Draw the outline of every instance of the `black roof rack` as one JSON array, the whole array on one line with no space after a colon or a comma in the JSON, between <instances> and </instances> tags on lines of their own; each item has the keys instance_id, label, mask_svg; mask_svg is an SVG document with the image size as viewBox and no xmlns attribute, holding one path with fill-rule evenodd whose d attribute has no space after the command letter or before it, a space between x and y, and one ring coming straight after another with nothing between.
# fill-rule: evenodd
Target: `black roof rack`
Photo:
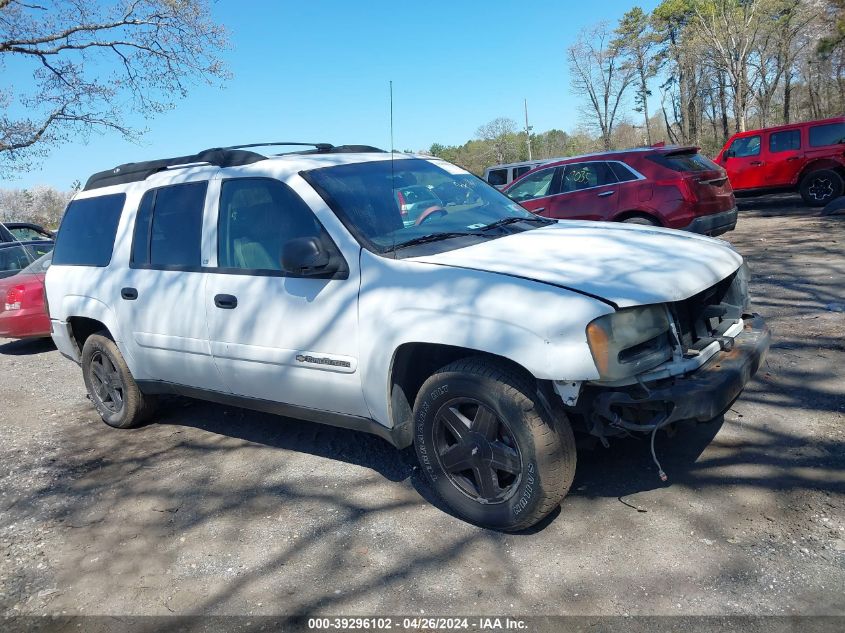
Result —
<instances>
[{"instance_id":1,"label":"black roof rack","mask_svg":"<svg viewBox=\"0 0 845 633\"><path fill-rule=\"evenodd\" d=\"M305 154L330 153L353 153L384 152L380 148L364 145L348 145L336 146L326 143L277 142L273 143L257 143L207 149L196 154L156 160L122 164L112 169L95 173L87 181L83 190L89 190L114 185L142 181L151 175L169 168L201 164L208 164L221 167L245 165L265 160L268 156L249 150L248 148L275 146L307 146L315 149L293 152Z\"/></svg>"}]
</instances>

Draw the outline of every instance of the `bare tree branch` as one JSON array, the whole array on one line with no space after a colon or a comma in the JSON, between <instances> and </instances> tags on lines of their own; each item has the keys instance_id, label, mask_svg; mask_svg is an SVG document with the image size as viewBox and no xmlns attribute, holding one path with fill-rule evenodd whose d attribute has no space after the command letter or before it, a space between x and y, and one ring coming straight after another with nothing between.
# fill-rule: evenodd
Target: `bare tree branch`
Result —
<instances>
[{"instance_id":1,"label":"bare tree branch","mask_svg":"<svg viewBox=\"0 0 845 633\"><path fill-rule=\"evenodd\" d=\"M48 0L39 4L0 0L0 59L32 60L32 80L25 90L0 92L0 174L26 168L34 158L45 155L50 147L95 130L113 130L131 139L141 132L124 123L128 111L148 117L173 107L177 98L185 96L193 83L222 80L228 75L218 56L228 46L225 29L211 20L209 0L109 0L95 4L84 0Z\"/></svg>"}]
</instances>

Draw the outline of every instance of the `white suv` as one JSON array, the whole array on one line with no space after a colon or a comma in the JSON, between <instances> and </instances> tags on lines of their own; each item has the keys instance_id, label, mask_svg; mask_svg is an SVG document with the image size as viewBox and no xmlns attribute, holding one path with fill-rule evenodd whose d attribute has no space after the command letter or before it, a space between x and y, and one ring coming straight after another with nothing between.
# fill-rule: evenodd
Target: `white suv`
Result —
<instances>
[{"instance_id":1,"label":"white suv","mask_svg":"<svg viewBox=\"0 0 845 633\"><path fill-rule=\"evenodd\" d=\"M381 152L370 147L318 145L308 150L269 156L244 147L216 149L174 159L124 165L93 176L67 208L46 281L53 335L58 350L81 365L90 398L107 425L133 427L150 415L157 394L179 394L374 433L400 448L412 445L432 486L456 514L478 524L504 530L521 530L539 521L560 503L572 483L576 460L574 432L594 435L605 445L609 436L651 433L679 420L709 420L724 412L756 370L768 348L769 332L759 317L747 313L747 267L726 242L660 228L590 222L558 222L534 216L473 175L442 160ZM406 223L395 192L410 186L425 186L440 200Z\"/></svg>"}]
</instances>

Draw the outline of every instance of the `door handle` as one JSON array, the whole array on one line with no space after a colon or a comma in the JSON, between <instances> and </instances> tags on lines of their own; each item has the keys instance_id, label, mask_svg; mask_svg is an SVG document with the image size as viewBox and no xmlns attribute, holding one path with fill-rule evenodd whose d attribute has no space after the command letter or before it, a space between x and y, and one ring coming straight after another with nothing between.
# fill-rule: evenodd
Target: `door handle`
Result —
<instances>
[{"instance_id":1,"label":"door handle","mask_svg":"<svg viewBox=\"0 0 845 633\"><path fill-rule=\"evenodd\" d=\"M800 157L798 156L793 156L786 158L787 163L788 162L792 161L796 161L800 159Z\"/></svg>"},{"instance_id":2,"label":"door handle","mask_svg":"<svg viewBox=\"0 0 845 633\"><path fill-rule=\"evenodd\" d=\"M121 288L121 297L125 300L136 300L138 297L138 292L136 288L129 287Z\"/></svg>"},{"instance_id":3,"label":"door handle","mask_svg":"<svg viewBox=\"0 0 845 633\"><path fill-rule=\"evenodd\" d=\"M532 213L539 214L546 210L545 209L544 207L540 207L542 208L537 208L532 210Z\"/></svg>"},{"instance_id":4,"label":"door handle","mask_svg":"<svg viewBox=\"0 0 845 633\"><path fill-rule=\"evenodd\" d=\"M233 309L237 307L238 303L237 299L235 296L227 294L219 294L214 297L214 302L216 307L223 309Z\"/></svg>"},{"instance_id":5,"label":"door handle","mask_svg":"<svg viewBox=\"0 0 845 633\"><path fill-rule=\"evenodd\" d=\"M751 166L760 166L764 164L760 161L753 161L749 162L750 167Z\"/></svg>"},{"instance_id":6,"label":"door handle","mask_svg":"<svg viewBox=\"0 0 845 633\"><path fill-rule=\"evenodd\" d=\"M598 197L604 197L612 195L616 192L614 191L607 191L598 194Z\"/></svg>"}]
</instances>

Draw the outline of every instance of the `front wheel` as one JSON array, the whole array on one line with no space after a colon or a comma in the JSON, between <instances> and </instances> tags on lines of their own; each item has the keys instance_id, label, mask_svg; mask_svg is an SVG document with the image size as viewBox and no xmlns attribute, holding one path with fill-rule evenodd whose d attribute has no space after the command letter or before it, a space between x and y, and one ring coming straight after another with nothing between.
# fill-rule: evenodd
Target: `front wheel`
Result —
<instances>
[{"instance_id":1,"label":"front wheel","mask_svg":"<svg viewBox=\"0 0 845 633\"><path fill-rule=\"evenodd\" d=\"M576 455L574 436L567 419L552 420L528 381L516 372L483 358L471 358L454 362L439 370L423 384L414 407L416 453L423 471L437 493L457 515L480 526L507 531L517 531L534 525L559 505L571 486L575 471Z\"/></svg>"},{"instance_id":2,"label":"front wheel","mask_svg":"<svg viewBox=\"0 0 845 633\"><path fill-rule=\"evenodd\" d=\"M837 172L830 170L818 170L809 174L802 179L800 186L800 193L806 204L813 206L823 206L843 194L843 179Z\"/></svg>"}]
</instances>

